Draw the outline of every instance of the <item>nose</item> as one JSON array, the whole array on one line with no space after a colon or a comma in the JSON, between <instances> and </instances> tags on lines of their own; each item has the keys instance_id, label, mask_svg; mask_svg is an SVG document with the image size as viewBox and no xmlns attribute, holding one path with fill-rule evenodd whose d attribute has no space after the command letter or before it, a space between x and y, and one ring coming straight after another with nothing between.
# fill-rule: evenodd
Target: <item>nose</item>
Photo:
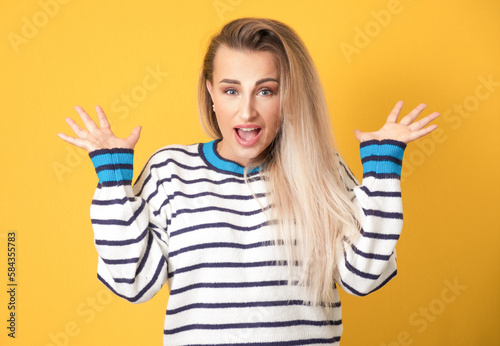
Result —
<instances>
[{"instance_id":1,"label":"nose","mask_svg":"<svg viewBox=\"0 0 500 346\"><path fill-rule=\"evenodd\" d=\"M257 112L255 108L255 101L252 95L247 94L240 99L239 116L242 120L247 122L254 118L257 114Z\"/></svg>"}]
</instances>

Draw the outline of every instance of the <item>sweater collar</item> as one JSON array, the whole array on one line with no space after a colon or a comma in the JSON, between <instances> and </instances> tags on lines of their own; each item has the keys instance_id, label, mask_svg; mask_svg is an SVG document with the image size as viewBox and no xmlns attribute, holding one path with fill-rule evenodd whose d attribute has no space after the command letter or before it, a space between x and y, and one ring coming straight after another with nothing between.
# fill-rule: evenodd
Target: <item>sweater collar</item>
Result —
<instances>
[{"instance_id":1,"label":"sweater collar","mask_svg":"<svg viewBox=\"0 0 500 346\"><path fill-rule=\"evenodd\" d=\"M245 174L244 173L244 167L237 163L233 161L225 159L218 154L217 149L217 145L220 139L216 140L202 144L202 151L207 163L220 170L241 175ZM252 169L247 172L248 175L255 173L259 171L259 167L257 167Z\"/></svg>"}]
</instances>

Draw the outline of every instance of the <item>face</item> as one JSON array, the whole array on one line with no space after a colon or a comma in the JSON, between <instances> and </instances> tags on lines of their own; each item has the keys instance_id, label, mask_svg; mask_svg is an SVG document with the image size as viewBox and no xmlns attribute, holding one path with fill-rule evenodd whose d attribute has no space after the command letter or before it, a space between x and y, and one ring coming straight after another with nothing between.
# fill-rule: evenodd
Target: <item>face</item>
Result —
<instances>
[{"instance_id":1,"label":"face","mask_svg":"<svg viewBox=\"0 0 500 346\"><path fill-rule=\"evenodd\" d=\"M214 104L217 121L223 137L217 148L219 155L226 159L234 161L243 166L247 165L251 160L260 156L273 141L279 129L280 116L279 73L274 55L268 52L252 52L235 50L222 46L217 52L214 63L213 84L207 80L207 86Z\"/></svg>"}]
</instances>

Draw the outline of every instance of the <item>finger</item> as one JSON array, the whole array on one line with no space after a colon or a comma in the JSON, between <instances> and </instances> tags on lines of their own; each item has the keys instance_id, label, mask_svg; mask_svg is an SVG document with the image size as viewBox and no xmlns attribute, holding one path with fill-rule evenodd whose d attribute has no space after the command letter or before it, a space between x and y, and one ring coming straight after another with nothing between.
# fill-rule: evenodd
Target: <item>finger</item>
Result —
<instances>
[{"instance_id":1,"label":"finger","mask_svg":"<svg viewBox=\"0 0 500 346\"><path fill-rule=\"evenodd\" d=\"M96 124L89 115L85 112L81 106L75 106L75 109L80 116L86 127L89 132L91 132L96 129L98 128Z\"/></svg>"},{"instance_id":2,"label":"finger","mask_svg":"<svg viewBox=\"0 0 500 346\"><path fill-rule=\"evenodd\" d=\"M387 122L393 123L397 122L400 112L403 106L403 101L398 101L393 109L390 113L387 119Z\"/></svg>"},{"instance_id":3,"label":"finger","mask_svg":"<svg viewBox=\"0 0 500 346\"><path fill-rule=\"evenodd\" d=\"M427 106L427 105L422 103L422 104L419 105L414 109L407 115L402 119L401 118L400 124L406 126L407 126L413 123L413 122L419 115Z\"/></svg>"},{"instance_id":4,"label":"finger","mask_svg":"<svg viewBox=\"0 0 500 346\"><path fill-rule=\"evenodd\" d=\"M90 152L92 149L88 142L80 138L75 138L67 135L63 133L58 133L57 136L68 143L74 145L78 147L86 150Z\"/></svg>"},{"instance_id":5,"label":"finger","mask_svg":"<svg viewBox=\"0 0 500 346\"><path fill-rule=\"evenodd\" d=\"M435 119L440 116L440 113L436 112L433 113L423 118L416 122L412 123L409 127L411 131L416 131L422 129Z\"/></svg>"},{"instance_id":6,"label":"finger","mask_svg":"<svg viewBox=\"0 0 500 346\"><path fill-rule=\"evenodd\" d=\"M427 127L411 133L410 135L409 142L413 141L425 136L433 131L439 127L435 124L434 124Z\"/></svg>"},{"instance_id":7,"label":"finger","mask_svg":"<svg viewBox=\"0 0 500 346\"><path fill-rule=\"evenodd\" d=\"M134 128L131 133L127 138L126 140L130 142L132 146L132 148L134 148L138 141L140 136L140 133L142 128L143 127L139 126L135 128Z\"/></svg>"},{"instance_id":8,"label":"finger","mask_svg":"<svg viewBox=\"0 0 500 346\"><path fill-rule=\"evenodd\" d=\"M72 118L67 117L65 120L70 127L77 136L81 138L85 138L87 137L89 133L85 130L80 127Z\"/></svg>"},{"instance_id":9,"label":"finger","mask_svg":"<svg viewBox=\"0 0 500 346\"><path fill-rule=\"evenodd\" d=\"M110 125L108 120L102 108L98 105L95 106L95 107L98 117L99 123L101 128L110 128Z\"/></svg>"}]
</instances>

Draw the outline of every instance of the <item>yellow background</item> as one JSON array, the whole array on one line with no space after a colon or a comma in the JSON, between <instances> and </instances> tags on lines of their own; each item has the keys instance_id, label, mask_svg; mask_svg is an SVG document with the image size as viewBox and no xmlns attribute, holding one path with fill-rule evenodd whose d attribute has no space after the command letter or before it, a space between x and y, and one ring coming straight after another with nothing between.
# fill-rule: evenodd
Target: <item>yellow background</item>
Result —
<instances>
[{"instance_id":1,"label":"yellow background","mask_svg":"<svg viewBox=\"0 0 500 346\"><path fill-rule=\"evenodd\" d=\"M429 105L425 113L441 111L440 132L424 141L410 144L405 155L403 182L405 221L403 234L398 246L399 275L383 289L363 299L342 294L344 330L342 345L500 345L500 297L499 156L500 100L500 1L492 0L260 1L234 0L162 1L26 0L0 2L0 48L1 108L0 143L2 190L0 228L0 345L160 345L168 292L166 287L149 302L136 306L111 295L96 278L97 261L88 209L98 179L84 150L72 148L56 136L57 132L71 133L63 118L77 115L72 107L79 104L95 116L94 105L102 105L119 136L126 136L135 125L143 125L142 137L136 149L135 177L153 151L171 143L188 144L207 140L197 119L196 88L200 63L208 38L228 20L245 16L271 17L285 22L296 29L308 46L322 77L340 151L359 178L361 167L353 129L374 130L381 125L397 100L405 100L404 113L423 101ZM11 230L17 231L17 339L7 338L7 268L6 233ZM489 89L483 85L489 79Z\"/></svg>"}]
</instances>

